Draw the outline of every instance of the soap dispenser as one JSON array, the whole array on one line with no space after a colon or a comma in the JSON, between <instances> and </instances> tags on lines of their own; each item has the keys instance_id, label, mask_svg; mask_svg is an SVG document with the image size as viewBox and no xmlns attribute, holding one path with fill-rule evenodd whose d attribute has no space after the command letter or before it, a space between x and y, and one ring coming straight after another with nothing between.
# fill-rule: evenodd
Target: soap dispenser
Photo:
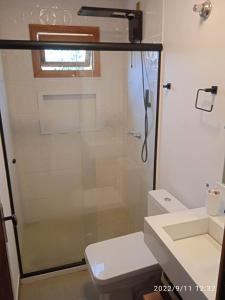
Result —
<instances>
[{"instance_id":1,"label":"soap dispenser","mask_svg":"<svg viewBox=\"0 0 225 300\"><path fill-rule=\"evenodd\" d=\"M212 188L214 189L209 189L207 190L206 201L206 206L208 215L215 216L219 214L220 204L221 194L219 189L217 188Z\"/></svg>"}]
</instances>

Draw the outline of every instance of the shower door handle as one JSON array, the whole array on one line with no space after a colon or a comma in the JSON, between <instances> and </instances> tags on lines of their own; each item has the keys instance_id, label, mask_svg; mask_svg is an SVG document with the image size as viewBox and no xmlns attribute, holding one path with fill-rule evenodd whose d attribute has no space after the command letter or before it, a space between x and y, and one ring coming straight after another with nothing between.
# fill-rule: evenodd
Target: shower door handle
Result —
<instances>
[{"instance_id":1,"label":"shower door handle","mask_svg":"<svg viewBox=\"0 0 225 300\"><path fill-rule=\"evenodd\" d=\"M4 215L3 206L1 202L0 203L0 219L3 227L3 231L4 237L6 242L8 242L7 233L5 223L7 221L12 221L13 225L16 226L17 226L17 219L15 214L10 215L12 216L4 217Z\"/></svg>"},{"instance_id":2,"label":"shower door handle","mask_svg":"<svg viewBox=\"0 0 225 300\"><path fill-rule=\"evenodd\" d=\"M15 214L10 215L12 216L3 217L4 222L8 221L12 221L13 225L16 226L17 226L18 222L17 218Z\"/></svg>"},{"instance_id":3,"label":"shower door handle","mask_svg":"<svg viewBox=\"0 0 225 300\"><path fill-rule=\"evenodd\" d=\"M168 84L164 84L163 87L164 89L171 90L171 83L166 83Z\"/></svg>"},{"instance_id":4,"label":"shower door handle","mask_svg":"<svg viewBox=\"0 0 225 300\"><path fill-rule=\"evenodd\" d=\"M12 221L13 225L16 226L17 226L18 223L17 218L15 214L13 214L10 216L4 217L4 215L3 206L1 202L0 203L0 217L4 222L2 223L5 223L7 221Z\"/></svg>"},{"instance_id":5,"label":"shower door handle","mask_svg":"<svg viewBox=\"0 0 225 300\"><path fill-rule=\"evenodd\" d=\"M0 201L0 222L2 225L3 234L6 244L8 241L8 240L6 228L4 219L4 215L2 203Z\"/></svg>"}]
</instances>

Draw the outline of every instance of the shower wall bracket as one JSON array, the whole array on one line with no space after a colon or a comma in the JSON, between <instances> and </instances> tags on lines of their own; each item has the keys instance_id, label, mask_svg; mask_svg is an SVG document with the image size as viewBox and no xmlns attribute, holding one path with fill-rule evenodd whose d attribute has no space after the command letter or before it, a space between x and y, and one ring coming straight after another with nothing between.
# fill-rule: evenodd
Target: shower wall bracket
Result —
<instances>
[{"instance_id":1,"label":"shower wall bracket","mask_svg":"<svg viewBox=\"0 0 225 300\"><path fill-rule=\"evenodd\" d=\"M198 6L198 4L194 5L193 10L195 12L199 13L200 17L204 19L205 20L210 16L212 9L212 4L210 0L206 0L203 4L199 4Z\"/></svg>"},{"instance_id":2,"label":"shower wall bracket","mask_svg":"<svg viewBox=\"0 0 225 300\"><path fill-rule=\"evenodd\" d=\"M85 16L100 17L117 18L128 19L129 23L129 40L132 44L133 43L141 42L143 37L142 31L143 27L143 12L139 10L128 10L124 9L106 8L94 7L82 6L78 12L79 17L80 16Z\"/></svg>"}]
</instances>

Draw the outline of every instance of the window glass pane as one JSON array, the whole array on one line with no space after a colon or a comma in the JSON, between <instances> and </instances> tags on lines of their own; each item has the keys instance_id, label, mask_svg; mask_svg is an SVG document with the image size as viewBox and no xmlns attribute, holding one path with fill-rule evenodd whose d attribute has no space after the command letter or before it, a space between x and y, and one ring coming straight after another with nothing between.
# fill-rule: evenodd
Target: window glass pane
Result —
<instances>
[{"instance_id":1,"label":"window glass pane","mask_svg":"<svg viewBox=\"0 0 225 300\"><path fill-rule=\"evenodd\" d=\"M34 77L69 77L71 76L100 77L100 56L97 51L85 50L76 50L72 48L71 50L56 49L38 50L33 50L32 53ZM99 28L96 27L51 25L30 24L29 27L31 40L62 42L69 43L92 42L99 42ZM69 71L71 72L64 72Z\"/></svg>"},{"instance_id":2,"label":"window glass pane","mask_svg":"<svg viewBox=\"0 0 225 300\"><path fill-rule=\"evenodd\" d=\"M45 61L48 62L85 62L86 58L86 50L45 50Z\"/></svg>"},{"instance_id":3,"label":"window glass pane","mask_svg":"<svg viewBox=\"0 0 225 300\"><path fill-rule=\"evenodd\" d=\"M45 65L41 66L41 69L47 71L86 71L84 70L88 71L93 70L93 68L91 64L89 67L84 67L68 66L43 66Z\"/></svg>"}]
</instances>

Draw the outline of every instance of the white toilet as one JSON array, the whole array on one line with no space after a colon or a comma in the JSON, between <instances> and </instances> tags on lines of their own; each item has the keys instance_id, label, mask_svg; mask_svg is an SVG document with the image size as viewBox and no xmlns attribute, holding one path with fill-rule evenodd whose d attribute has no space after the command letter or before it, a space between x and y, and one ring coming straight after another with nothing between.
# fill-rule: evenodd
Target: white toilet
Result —
<instances>
[{"instance_id":1,"label":"white toilet","mask_svg":"<svg viewBox=\"0 0 225 300\"><path fill-rule=\"evenodd\" d=\"M92 244L87 247L85 251L85 255L91 277L99 293L100 299L109 300L117 300L142 299L139 295L141 291L153 291L154 285L160 282L161 273L161 269L158 263L144 241L144 237L143 232L137 232L135 233ZM165 190L157 190L149 192L148 199L148 216L156 215L178 211L186 210L187 208L174 197Z\"/></svg>"}]
</instances>

